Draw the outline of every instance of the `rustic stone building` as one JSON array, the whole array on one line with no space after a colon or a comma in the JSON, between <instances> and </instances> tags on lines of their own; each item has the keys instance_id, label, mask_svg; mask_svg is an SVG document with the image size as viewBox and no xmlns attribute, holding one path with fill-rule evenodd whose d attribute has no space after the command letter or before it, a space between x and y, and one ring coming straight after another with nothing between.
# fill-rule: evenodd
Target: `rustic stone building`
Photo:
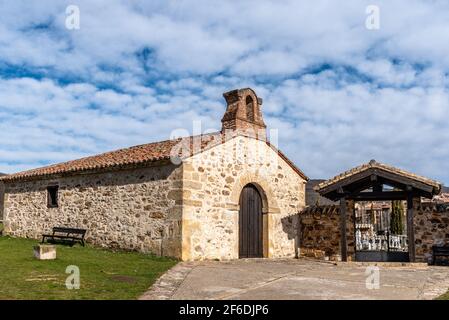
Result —
<instances>
[{"instance_id":1,"label":"rustic stone building","mask_svg":"<svg viewBox=\"0 0 449 320\"><path fill-rule=\"evenodd\" d=\"M261 111L262 101L252 89L240 89L225 93L227 108L222 121L222 131L216 133L142 145L5 176L1 180L4 185L4 209L5 233L14 236L38 238L56 226L88 228L87 241L96 245L136 250L180 258L184 260L219 259L233 259L241 257L291 257L295 255L295 236L284 218L301 210L305 205L305 185L307 178L302 172L266 139L266 130Z\"/></svg>"}]
</instances>

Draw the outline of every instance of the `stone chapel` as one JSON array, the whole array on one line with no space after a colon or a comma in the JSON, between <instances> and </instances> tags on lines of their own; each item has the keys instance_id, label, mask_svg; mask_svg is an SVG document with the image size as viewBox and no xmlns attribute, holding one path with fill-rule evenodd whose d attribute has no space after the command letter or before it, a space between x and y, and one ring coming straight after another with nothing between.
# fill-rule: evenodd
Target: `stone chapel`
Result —
<instances>
[{"instance_id":1,"label":"stone chapel","mask_svg":"<svg viewBox=\"0 0 449 320\"><path fill-rule=\"evenodd\" d=\"M98 246L142 251L187 260L218 259L222 260L255 257L294 257L296 248L294 228L286 217L301 211L305 206L305 185L308 179L284 154L268 141L261 108L262 101L251 88L224 92L227 105L222 121L222 130L214 133L141 145L4 176L0 180L5 234L38 239L54 227L61 226L87 229L86 241Z\"/></svg>"}]
</instances>

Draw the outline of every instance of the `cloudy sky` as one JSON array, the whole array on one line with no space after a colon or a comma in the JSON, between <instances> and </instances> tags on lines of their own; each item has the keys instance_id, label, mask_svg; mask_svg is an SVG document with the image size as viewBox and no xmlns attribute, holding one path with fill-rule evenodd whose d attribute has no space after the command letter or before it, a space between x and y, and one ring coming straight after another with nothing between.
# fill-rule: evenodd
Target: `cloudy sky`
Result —
<instances>
[{"instance_id":1,"label":"cloudy sky","mask_svg":"<svg viewBox=\"0 0 449 320\"><path fill-rule=\"evenodd\" d=\"M253 87L264 100L263 111L268 127L279 129L279 147L311 178L327 178L349 168L374 159L449 183L449 2L445 0L335 1L260 1L182 1L100 1L38 1L0 0L0 171L9 173L115 149L169 138L171 131L181 128L192 131L192 121L201 120L203 130L220 129L220 120L225 108L222 93L233 88ZM375 4L380 8L380 29L366 29L366 6ZM80 8L80 29L66 29L67 7L72 3Z\"/></svg>"}]
</instances>

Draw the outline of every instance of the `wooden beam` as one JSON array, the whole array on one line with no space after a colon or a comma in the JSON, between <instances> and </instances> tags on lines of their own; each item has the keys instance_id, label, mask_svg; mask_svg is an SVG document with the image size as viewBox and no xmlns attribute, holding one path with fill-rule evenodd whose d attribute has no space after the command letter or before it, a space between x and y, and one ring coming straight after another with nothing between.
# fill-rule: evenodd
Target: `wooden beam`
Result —
<instances>
[{"instance_id":1,"label":"wooden beam","mask_svg":"<svg viewBox=\"0 0 449 320\"><path fill-rule=\"evenodd\" d=\"M406 186L409 186L416 190L421 191L424 193L432 195L434 191L434 187L419 181L414 180L410 178L402 176L399 174L393 173L379 169L371 169L373 168L351 175L346 178L332 184L326 187L319 191L320 195L325 196L328 194L335 192L338 192L339 188L344 188L348 186L353 185L359 182L364 180L372 184L377 181L386 184L393 184L394 186L406 188Z\"/></svg>"},{"instance_id":2,"label":"wooden beam","mask_svg":"<svg viewBox=\"0 0 449 320\"><path fill-rule=\"evenodd\" d=\"M416 189L418 189L427 192L432 192L433 190L433 186L417 181L413 180L409 178L400 176L400 175L384 171L379 171L379 176L384 178L388 180L390 180L401 183L406 186L410 186Z\"/></svg>"},{"instance_id":3,"label":"wooden beam","mask_svg":"<svg viewBox=\"0 0 449 320\"><path fill-rule=\"evenodd\" d=\"M358 201L379 201L400 200L406 200L408 195L408 193L407 192L399 191L384 191L378 192L372 191L374 192L360 192L347 195L347 198L350 199Z\"/></svg>"},{"instance_id":4,"label":"wooden beam","mask_svg":"<svg viewBox=\"0 0 449 320\"><path fill-rule=\"evenodd\" d=\"M340 187L344 187L345 186L350 185L356 182L367 178L370 177L373 171L371 169L369 170L363 171L361 172L348 177L338 182L332 184L322 189L319 193L322 195L329 193L333 191L337 191Z\"/></svg>"},{"instance_id":5,"label":"wooden beam","mask_svg":"<svg viewBox=\"0 0 449 320\"><path fill-rule=\"evenodd\" d=\"M413 194L409 192L407 199L407 233L408 241L409 261L411 262L415 262L415 244L414 223L414 219L413 198Z\"/></svg>"},{"instance_id":6,"label":"wooden beam","mask_svg":"<svg viewBox=\"0 0 449 320\"><path fill-rule=\"evenodd\" d=\"M374 184L372 188L373 188L373 192L376 192L381 193L383 190L383 185L379 183L375 183L377 184Z\"/></svg>"},{"instance_id":7,"label":"wooden beam","mask_svg":"<svg viewBox=\"0 0 449 320\"><path fill-rule=\"evenodd\" d=\"M347 261L347 240L346 233L347 233L346 229L347 219L346 200L344 197L340 199L340 219L341 247L341 257L342 261Z\"/></svg>"},{"instance_id":8,"label":"wooden beam","mask_svg":"<svg viewBox=\"0 0 449 320\"><path fill-rule=\"evenodd\" d=\"M351 192L347 195L351 195L359 193L364 191L368 189L373 187L372 183L368 183L370 184L361 184L356 186L358 187L354 188L351 188ZM350 186L353 187L353 185Z\"/></svg>"}]
</instances>

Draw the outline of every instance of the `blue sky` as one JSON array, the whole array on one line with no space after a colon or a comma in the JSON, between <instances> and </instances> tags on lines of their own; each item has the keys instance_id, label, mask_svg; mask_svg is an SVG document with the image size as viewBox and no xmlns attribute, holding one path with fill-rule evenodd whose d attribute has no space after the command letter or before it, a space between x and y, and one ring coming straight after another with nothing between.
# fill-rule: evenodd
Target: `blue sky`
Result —
<instances>
[{"instance_id":1,"label":"blue sky","mask_svg":"<svg viewBox=\"0 0 449 320\"><path fill-rule=\"evenodd\" d=\"M9 173L128 146L169 138L171 131L181 128L192 130L192 121L201 121L204 130L220 128L220 120L225 108L222 93L233 88L253 87L264 100L263 111L268 127L279 129L279 146L309 177L327 178L373 158L441 181L449 185L449 75L449 1L346 1L182 1L11 1L0 1L0 171ZM377 4L380 9L380 30L369 30L365 27L366 5ZM65 26L66 8L71 3L80 8L80 30L68 30Z\"/></svg>"}]
</instances>

